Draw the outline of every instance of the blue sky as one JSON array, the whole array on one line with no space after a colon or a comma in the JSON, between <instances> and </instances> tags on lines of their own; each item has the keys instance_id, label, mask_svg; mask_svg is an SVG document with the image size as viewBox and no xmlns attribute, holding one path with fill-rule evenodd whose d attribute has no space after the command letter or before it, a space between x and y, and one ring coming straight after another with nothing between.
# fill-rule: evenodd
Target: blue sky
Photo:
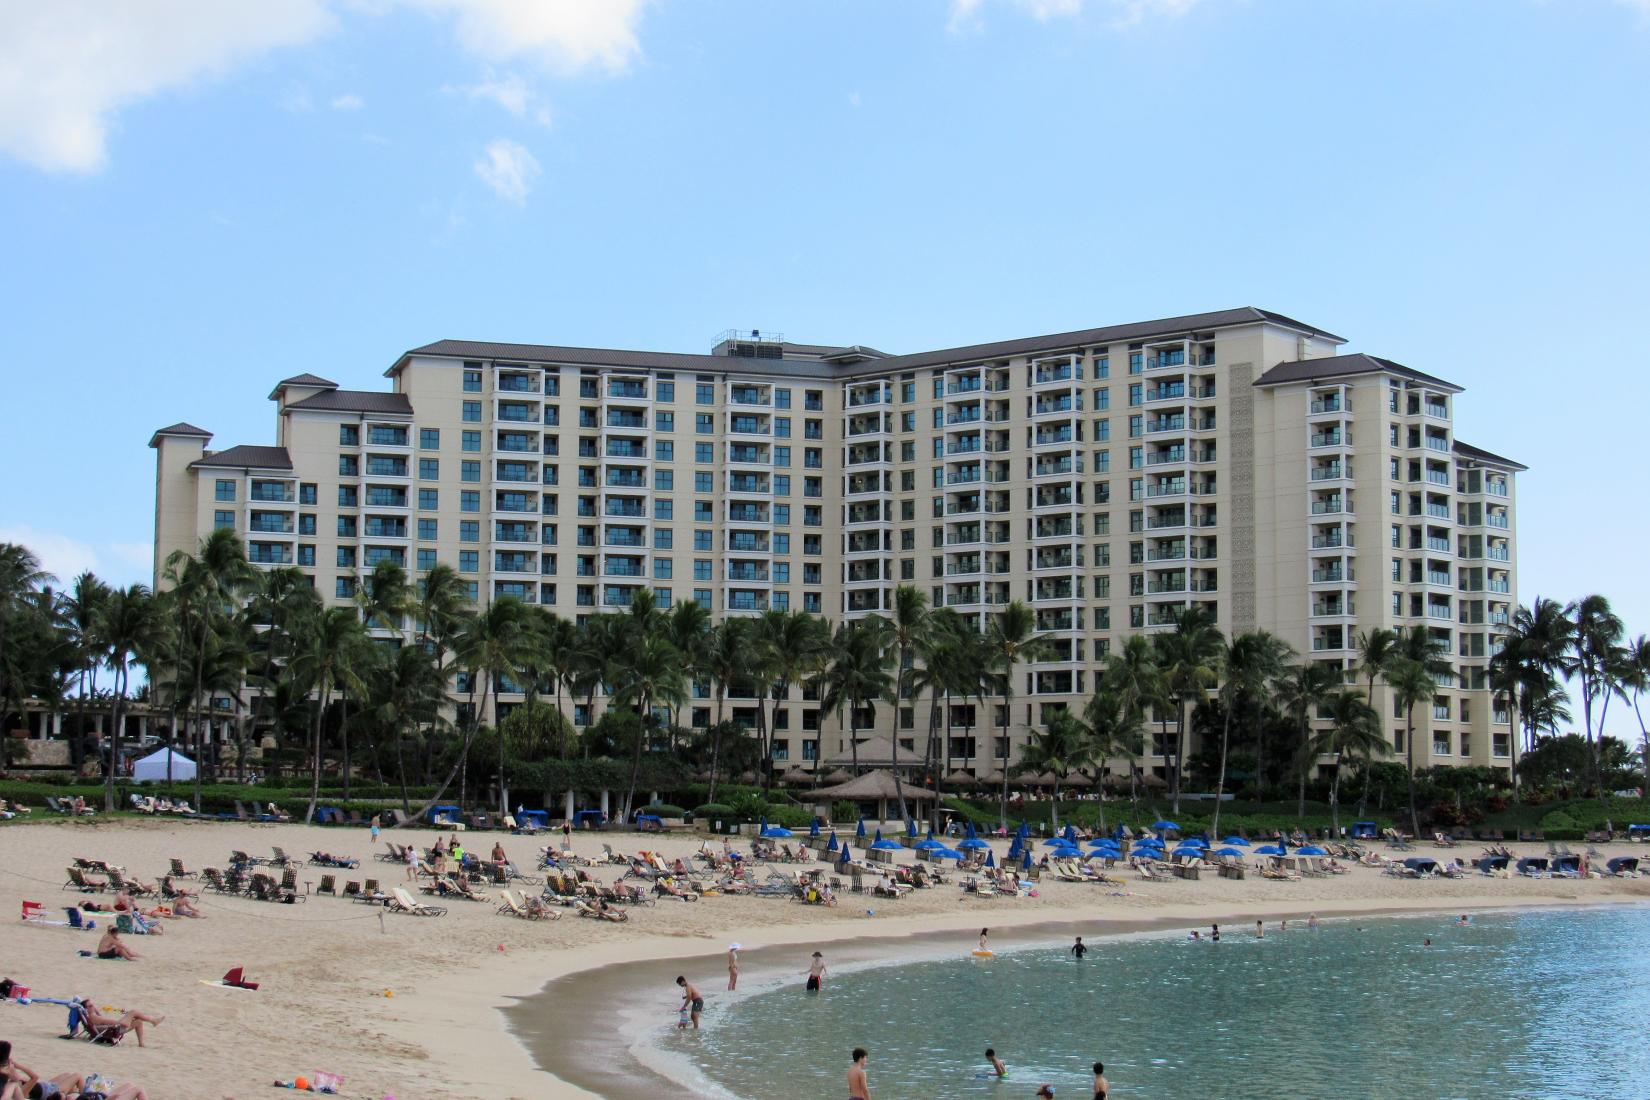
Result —
<instances>
[{"instance_id":1,"label":"blue sky","mask_svg":"<svg viewBox=\"0 0 1650 1100\"><path fill-rule=\"evenodd\" d=\"M1638 632L1649 630L1641 435L1650 392L1640 357L1650 272L1650 0L1394 0L1376 5L1304 0L882 0L835 3L536 0L152 0L120 5L0 5L0 311L9 345L0 415L0 537L32 542L59 573L90 566L117 580L147 579L153 503L152 429L183 418L217 432L216 446L272 439L271 383L304 369L368 389L402 349L447 337L704 351L723 328L759 326L801 340L913 350L1246 304L1276 309L1351 337L1352 344L1463 384L1458 434L1534 467L1520 482L1521 597L1607 592Z\"/></svg>"}]
</instances>

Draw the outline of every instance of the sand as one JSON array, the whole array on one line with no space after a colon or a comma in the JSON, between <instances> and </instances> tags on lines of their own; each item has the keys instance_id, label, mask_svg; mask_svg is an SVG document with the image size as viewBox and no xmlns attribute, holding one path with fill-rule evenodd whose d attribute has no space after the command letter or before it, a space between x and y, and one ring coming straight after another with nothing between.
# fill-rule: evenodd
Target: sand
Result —
<instances>
[{"instance_id":1,"label":"sand","mask_svg":"<svg viewBox=\"0 0 1650 1100\"><path fill-rule=\"evenodd\" d=\"M0 826L0 903L10 915L0 926L0 972L48 997L86 995L103 1004L167 1015L141 1050L132 1037L115 1049L61 1041L66 1011L55 1005L0 1005L0 1035L14 1042L16 1059L42 1073L97 1071L144 1085L153 1100L264 1095L274 1081L325 1070L345 1078L344 1095L425 1100L593 1095L539 1067L578 1062L580 1051L541 1040L524 1047L507 1028L502 1010L539 993L550 979L620 963L676 958L712 991L726 984L722 955L730 939L752 948L960 932L988 924L1011 943L1014 927L1081 921L1087 936L1169 925L1424 909L1458 910L1650 900L1650 879L1400 881L1362 867L1347 875L1295 882L1207 877L1197 882L1127 883L1123 897L1090 885L1043 881L1037 898L966 898L955 885L917 892L899 901L848 896L833 910L765 898L717 897L636 908L625 926L576 918L530 923L496 913L494 905L449 901L446 918L420 919L321 895L290 907L203 892L204 919L166 921L166 935L127 939L142 958L135 962L83 959L75 952L95 948L96 934L22 924L14 918L24 898L60 907L75 897L61 888L71 856L101 859L153 880L177 857L190 869L226 865L232 848L266 856L274 844L297 856L321 849L364 860L357 873L304 867L299 881L317 885L321 874L404 882L404 867L376 861L365 829L125 820ZM482 832L465 839L484 855L498 839L516 864L534 867L541 839ZM644 847L686 856L700 837L607 836L622 852ZM204 984L238 964L263 988L250 993ZM430 830L385 830L386 839L434 843ZM590 1000L582 998L567 1010L568 1025L588 1021ZM573 845L580 854L599 852L601 838L585 833ZM1623 843L1604 847L1605 856L1646 851ZM760 979L762 962L747 964L748 981ZM604 866L596 875L610 882L622 869Z\"/></svg>"}]
</instances>

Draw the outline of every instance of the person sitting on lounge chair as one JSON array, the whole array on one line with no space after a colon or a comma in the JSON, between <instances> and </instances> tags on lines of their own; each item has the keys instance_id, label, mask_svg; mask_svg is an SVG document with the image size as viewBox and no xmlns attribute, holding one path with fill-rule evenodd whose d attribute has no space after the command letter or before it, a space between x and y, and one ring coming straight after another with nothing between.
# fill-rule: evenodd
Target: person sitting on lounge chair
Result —
<instances>
[{"instance_id":1,"label":"person sitting on lounge chair","mask_svg":"<svg viewBox=\"0 0 1650 1100\"><path fill-rule=\"evenodd\" d=\"M629 915L609 906L604 899L598 897L595 901L594 908L594 913L597 918L617 922L623 922L628 921Z\"/></svg>"},{"instance_id":2,"label":"person sitting on lounge chair","mask_svg":"<svg viewBox=\"0 0 1650 1100\"><path fill-rule=\"evenodd\" d=\"M101 1011L92 998L83 996L76 1001L81 1011L84 1024L91 1030L114 1028L122 1032L130 1032L136 1035L140 1047L145 1046L145 1025L158 1026L165 1021L165 1016L154 1016L135 1010L127 1010L118 1014L108 1014Z\"/></svg>"},{"instance_id":3,"label":"person sitting on lounge chair","mask_svg":"<svg viewBox=\"0 0 1650 1100\"><path fill-rule=\"evenodd\" d=\"M105 931L96 949L96 956L101 959L122 959L134 961L140 957L128 947L120 937L119 929L111 924Z\"/></svg>"}]
</instances>

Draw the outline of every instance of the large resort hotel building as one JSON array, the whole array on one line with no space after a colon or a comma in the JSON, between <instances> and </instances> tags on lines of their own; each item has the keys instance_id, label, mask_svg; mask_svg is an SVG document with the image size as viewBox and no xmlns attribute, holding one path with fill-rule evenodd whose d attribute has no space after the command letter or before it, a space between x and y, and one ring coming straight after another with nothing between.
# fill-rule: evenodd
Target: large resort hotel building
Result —
<instances>
[{"instance_id":1,"label":"large resort hotel building","mask_svg":"<svg viewBox=\"0 0 1650 1100\"><path fill-rule=\"evenodd\" d=\"M899 584L982 624L1012 599L1026 602L1055 643L1051 656L1017 667L1009 753L1056 707L1083 707L1109 652L1132 634L1167 629L1176 607L1204 605L1227 633L1264 627L1310 659L1352 669L1357 635L1372 628L1425 626L1456 665L1433 706L1417 714L1417 764L1508 764L1512 731L1486 685L1487 667L1515 605L1514 462L1454 438L1458 385L1378 356L1342 352L1343 338L1272 312L1244 308L914 354L792 343L762 332L730 333L706 355L444 340L405 352L388 368L389 392L348 390L308 372L275 385L276 443L209 450L211 433L183 422L157 431L156 565L220 527L236 530L259 566L297 566L329 601L348 602L378 561L394 560L415 576L442 561L457 568L477 602L510 596L573 618L626 609L637 589L652 588L663 603L697 599L719 618L798 608L841 622L887 610ZM779 770L846 759L848 735L799 687L778 711L774 753ZM982 723L1004 721L993 701L954 712L948 769L999 775L1004 745ZM919 756L928 724L910 707L877 707L876 727L861 730L863 761L898 737L904 760ZM1376 704L1398 749L1405 724L1380 687ZM708 698L689 708L695 726L710 722ZM1141 765L1161 776L1165 758L1151 754ZM755 723L748 699L733 717Z\"/></svg>"}]
</instances>

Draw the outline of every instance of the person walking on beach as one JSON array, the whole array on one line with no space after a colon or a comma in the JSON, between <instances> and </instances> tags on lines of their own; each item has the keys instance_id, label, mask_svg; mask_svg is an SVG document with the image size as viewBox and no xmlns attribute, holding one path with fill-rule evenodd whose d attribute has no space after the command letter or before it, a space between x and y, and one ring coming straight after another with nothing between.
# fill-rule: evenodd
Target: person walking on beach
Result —
<instances>
[{"instance_id":1,"label":"person walking on beach","mask_svg":"<svg viewBox=\"0 0 1650 1100\"><path fill-rule=\"evenodd\" d=\"M406 847L407 879L410 882L416 881L419 862L416 842L410 844Z\"/></svg>"},{"instance_id":2,"label":"person walking on beach","mask_svg":"<svg viewBox=\"0 0 1650 1100\"><path fill-rule=\"evenodd\" d=\"M688 1013L692 1028L697 1031L700 1027L700 1016L704 1007L704 1000L702 994L683 976L678 976L676 983L683 991L683 1007Z\"/></svg>"},{"instance_id":3,"label":"person walking on beach","mask_svg":"<svg viewBox=\"0 0 1650 1100\"><path fill-rule=\"evenodd\" d=\"M741 947L740 943L734 942L729 945L727 956L728 976L728 991L736 991L739 969L738 953Z\"/></svg>"},{"instance_id":4,"label":"person walking on beach","mask_svg":"<svg viewBox=\"0 0 1650 1100\"><path fill-rule=\"evenodd\" d=\"M1109 1094L1109 1083L1104 1074L1104 1064L1098 1061L1093 1064L1092 1069L1094 1077L1093 1082L1093 1100L1108 1100Z\"/></svg>"},{"instance_id":5,"label":"person walking on beach","mask_svg":"<svg viewBox=\"0 0 1650 1100\"><path fill-rule=\"evenodd\" d=\"M371 839L374 847L379 839L381 821L379 815L375 814L371 819L370 825Z\"/></svg>"},{"instance_id":6,"label":"person walking on beach","mask_svg":"<svg viewBox=\"0 0 1650 1100\"><path fill-rule=\"evenodd\" d=\"M812 956L806 983L806 992L815 993L821 992L826 972L826 967L821 952L816 950Z\"/></svg>"},{"instance_id":7,"label":"person walking on beach","mask_svg":"<svg viewBox=\"0 0 1650 1100\"><path fill-rule=\"evenodd\" d=\"M1075 938L1075 942L1070 951L1076 961L1082 961L1088 949L1083 943L1081 935Z\"/></svg>"},{"instance_id":8,"label":"person walking on beach","mask_svg":"<svg viewBox=\"0 0 1650 1100\"><path fill-rule=\"evenodd\" d=\"M848 1100L872 1100L866 1072L867 1052L862 1048L854 1048L851 1055L852 1063L847 1075Z\"/></svg>"}]
</instances>

